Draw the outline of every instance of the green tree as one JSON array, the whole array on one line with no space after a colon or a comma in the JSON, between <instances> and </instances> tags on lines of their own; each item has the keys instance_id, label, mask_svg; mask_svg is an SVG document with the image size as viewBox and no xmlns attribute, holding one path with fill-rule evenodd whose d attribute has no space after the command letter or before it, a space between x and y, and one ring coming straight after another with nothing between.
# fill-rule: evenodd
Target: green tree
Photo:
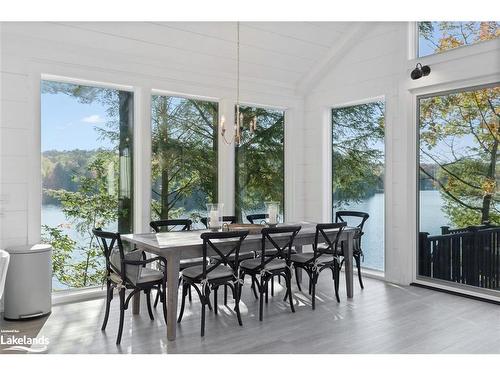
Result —
<instances>
[{"instance_id":1,"label":"green tree","mask_svg":"<svg viewBox=\"0 0 500 375\"><path fill-rule=\"evenodd\" d=\"M154 96L152 102L152 216L158 219L174 218L182 216L187 210L204 211L206 202L217 202L217 144L218 104L213 102L164 96ZM197 218L195 211L193 219Z\"/></svg>"},{"instance_id":2,"label":"green tree","mask_svg":"<svg viewBox=\"0 0 500 375\"><path fill-rule=\"evenodd\" d=\"M380 101L332 109L332 137L333 145L332 178L334 201L334 208L345 208L350 202L358 202L383 188L384 164L384 154L383 147L385 130L384 103Z\"/></svg>"},{"instance_id":3,"label":"green tree","mask_svg":"<svg viewBox=\"0 0 500 375\"><path fill-rule=\"evenodd\" d=\"M494 87L436 96L420 100L420 149L421 157L434 163L438 166L437 174L431 174L424 165L420 164L420 170L423 175L432 180L444 199L444 211L454 225L463 227L489 221L500 225L499 199L497 182L498 178L498 158L500 106L500 87Z\"/></svg>"},{"instance_id":4,"label":"green tree","mask_svg":"<svg viewBox=\"0 0 500 375\"><path fill-rule=\"evenodd\" d=\"M283 211L284 195L284 112L261 108L242 106L239 111L243 116L243 122L240 129L241 139L240 143L235 145L235 209L237 217L241 220L244 212L263 209L263 203L267 201L275 201L280 202L280 210ZM250 123L254 118L258 121L255 131L250 131Z\"/></svg>"},{"instance_id":5,"label":"green tree","mask_svg":"<svg viewBox=\"0 0 500 375\"><path fill-rule=\"evenodd\" d=\"M54 254L55 274L59 281L68 286L76 288L97 285L102 281L104 274L104 268L102 251L92 230L98 227L104 228L117 219L118 191L117 185L110 183L110 178L117 178L117 170L115 166L117 162L116 153L101 151L95 155L88 165L89 176L73 176L78 183L79 187L78 191L74 192L63 190L49 190L48 194L58 199L61 203L64 214L75 226L76 230L85 241L79 244L65 236L59 228L44 227L44 238L54 246ZM110 169L115 176L110 177Z\"/></svg>"}]
</instances>

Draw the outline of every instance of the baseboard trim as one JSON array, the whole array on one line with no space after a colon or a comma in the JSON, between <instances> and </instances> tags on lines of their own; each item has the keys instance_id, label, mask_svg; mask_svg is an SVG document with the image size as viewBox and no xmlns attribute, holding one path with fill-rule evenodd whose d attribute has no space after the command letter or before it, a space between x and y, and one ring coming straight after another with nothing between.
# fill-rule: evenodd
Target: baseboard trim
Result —
<instances>
[{"instance_id":1,"label":"baseboard trim","mask_svg":"<svg viewBox=\"0 0 500 375\"><path fill-rule=\"evenodd\" d=\"M485 297L478 296L465 293L446 289L438 286L433 286L420 283L416 282L410 283L410 285L413 286L431 290L445 293L457 296L475 300L483 302L492 303L490 304L500 305L500 301L492 299Z\"/></svg>"}]
</instances>

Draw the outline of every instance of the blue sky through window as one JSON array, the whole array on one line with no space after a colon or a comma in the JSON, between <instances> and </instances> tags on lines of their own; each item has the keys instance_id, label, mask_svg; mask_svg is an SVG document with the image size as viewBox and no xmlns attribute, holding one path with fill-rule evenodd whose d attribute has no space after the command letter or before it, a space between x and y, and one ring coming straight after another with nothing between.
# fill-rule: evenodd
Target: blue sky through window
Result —
<instances>
[{"instance_id":1,"label":"blue sky through window","mask_svg":"<svg viewBox=\"0 0 500 375\"><path fill-rule=\"evenodd\" d=\"M110 141L98 139L98 134L95 128L104 126L109 119L106 113L106 108L100 103L96 101L89 104L81 103L75 98L62 93L53 94L44 92L41 96L41 143L42 151L55 150L61 151L78 149L85 150L92 150L100 147L105 148L111 147Z\"/></svg>"}]
</instances>

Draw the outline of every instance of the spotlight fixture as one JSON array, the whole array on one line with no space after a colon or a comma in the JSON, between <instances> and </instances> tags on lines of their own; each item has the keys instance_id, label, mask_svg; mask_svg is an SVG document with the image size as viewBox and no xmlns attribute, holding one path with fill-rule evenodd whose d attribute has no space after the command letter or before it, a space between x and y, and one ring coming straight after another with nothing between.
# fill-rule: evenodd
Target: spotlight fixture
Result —
<instances>
[{"instance_id":1,"label":"spotlight fixture","mask_svg":"<svg viewBox=\"0 0 500 375\"><path fill-rule=\"evenodd\" d=\"M427 76L430 74L431 70L430 66L427 65L423 66L419 63L418 64L417 62L416 67L411 73L411 78L414 80L421 78L423 76Z\"/></svg>"}]
</instances>

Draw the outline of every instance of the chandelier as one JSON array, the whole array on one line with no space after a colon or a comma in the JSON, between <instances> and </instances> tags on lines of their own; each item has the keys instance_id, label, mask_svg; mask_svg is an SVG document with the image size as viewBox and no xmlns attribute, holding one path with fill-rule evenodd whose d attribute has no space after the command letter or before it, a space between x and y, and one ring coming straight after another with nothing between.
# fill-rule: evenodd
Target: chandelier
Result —
<instances>
[{"instance_id":1,"label":"chandelier","mask_svg":"<svg viewBox=\"0 0 500 375\"><path fill-rule=\"evenodd\" d=\"M236 95L236 107L234 125L234 139L228 141L226 138L226 134L225 117L221 116L220 124L221 134L226 144L230 144L234 141L235 145L240 145L242 138L242 129L244 122L244 118L243 113L240 112L240 23L238 20L237 25L237 66ZM257 129L257 119L255 115L249 122L249 130L252 135Z\"/></svg>"}]
</instances>

